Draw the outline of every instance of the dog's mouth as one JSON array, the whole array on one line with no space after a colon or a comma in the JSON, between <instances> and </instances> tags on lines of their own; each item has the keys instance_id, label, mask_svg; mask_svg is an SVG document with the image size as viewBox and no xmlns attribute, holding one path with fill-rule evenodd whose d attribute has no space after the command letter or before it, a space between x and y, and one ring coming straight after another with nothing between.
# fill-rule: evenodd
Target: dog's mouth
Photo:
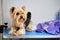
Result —
<instances>
[{"instance_id":1,"label":"dog's mouth","mask_svg":"<svg viewBox=\"0 0 60 40\"><path fill-rule=\"evenodd\" d=\"M25 18L20 18L19 17L18 22L24 22L25 20Z\"/></svg>"},{"instance_id":2,"label":"dog's mouth","mask_svg":"<svg viewBox=\"0 0 60 40\"><path fill-rule=\"evenodd\" d=\"M17 20L17 22L25 22L25 20L26 20L24 16L20 16Z\"/></svg>"}]
</instances>

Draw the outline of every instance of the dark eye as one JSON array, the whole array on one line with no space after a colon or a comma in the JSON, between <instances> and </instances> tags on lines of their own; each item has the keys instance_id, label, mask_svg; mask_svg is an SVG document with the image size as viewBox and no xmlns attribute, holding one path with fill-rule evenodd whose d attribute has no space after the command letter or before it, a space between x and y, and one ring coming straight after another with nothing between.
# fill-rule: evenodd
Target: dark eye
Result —
<instances>
[{"instance_id":1,"label":"dark eye","mask_svg":"<svg viewBox=\"0 0 60 40\"><path fill-rule=\"evenodd\" d=\"M16 13L16 15L19 15L19 13Z\"/></svg>"}]
</instances>

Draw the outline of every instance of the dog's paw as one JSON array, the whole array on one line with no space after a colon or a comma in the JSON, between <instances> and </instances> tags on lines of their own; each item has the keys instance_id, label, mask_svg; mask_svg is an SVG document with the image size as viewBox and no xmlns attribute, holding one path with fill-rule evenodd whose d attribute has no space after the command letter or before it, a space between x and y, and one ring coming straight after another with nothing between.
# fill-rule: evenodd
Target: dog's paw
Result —
<instances>
[{"instance_id":1,"label":"dog's paw","mask_svg":"<svg viewBox=\"0 0 60 40\"><path fill-rule=\"evenodd\" d=\"M28 27L25 29L30 32L31 30L32 32L32 28Z\"/></svg>"},{"instance_id":2,"label":"dog's paw","mask_svg":"<svg viewBox=\"0 0 60 40\"><path fill-rule=\"evenodd\" d=\"M13 34L13 31L10 31L9 34Z\"/></svg>"},{"instance_id":3,"label":"dog's paw","mask_svg":"<svg viewBox=\"0 0 60 40\"><path fill-rule=\"evenodd\" d=\"M14 32L13 35L18 36L18 34Z\"/></svg>"},{"instance_id":4,"label":"dog's paw","mask_svg":"<svg viewBox=\"0 0 60 40\"><path fill-rule=\"evenodd\" d=\"M25 31L18 31L13 34L16 36L20 36L25 34Z\"/></svg>"}]
</instances>

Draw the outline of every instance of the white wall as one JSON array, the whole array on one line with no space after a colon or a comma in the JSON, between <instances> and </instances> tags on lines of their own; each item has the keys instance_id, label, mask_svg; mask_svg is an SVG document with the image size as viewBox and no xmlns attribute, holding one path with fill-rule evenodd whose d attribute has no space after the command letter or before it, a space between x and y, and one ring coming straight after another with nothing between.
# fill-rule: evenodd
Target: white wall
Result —
<instances>
[{"instance_id":1,"label":"white wall","mask_svg":"<svg viewBox=\"0 0 60 40\"><path fill-rule=\"evenodd\" d=\"M0 19L1 17L1 0L0 1ZM0 20L0 25L1 23L1 18Z\"/></svg>"},{"instance_id":2,"label":"white wall","mask_svg":"<svg viewBox=\"0 0 60 40\"><path fill-rule=\"evenodd\" d=\"M34 29L38 23L47 21L52 20L56 17L55 16L56 12L60 9L60 0L3 0L3 11L4 17L2 18L4 18L3 22L8 22L10 27L11 25L11 19L9 13L9 9L10 11L11 6L15 6L20 7L23 5L25 5L28 11L31 11L32 15L33 27Z\"/></svg>"},{"instance_id":3,"label":"white wall","mask_svg":"<svg viewBox=\"0 0 60 40\"><path fill-rule=\"evenodd\" d=\"M0 1L0 26L2 23L2 15L1 4L1 0Z\"/></svg>"}]
</instances>

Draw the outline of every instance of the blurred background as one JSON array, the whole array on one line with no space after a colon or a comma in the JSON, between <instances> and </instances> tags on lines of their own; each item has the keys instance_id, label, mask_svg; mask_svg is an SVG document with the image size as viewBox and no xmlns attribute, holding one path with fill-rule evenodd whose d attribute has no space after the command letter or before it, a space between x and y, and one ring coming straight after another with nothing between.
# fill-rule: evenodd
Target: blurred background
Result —
<instances>
[{"instance_id":1,"label":"blurred background","mask_svg":"<svg viewBox=\"0 0 60 40\"><path fill-rule=\"evenodd\" d=\"M32 19L31 19L33 23L32 27L33 25L33 30L36 29L36 25L39 23L41 23L47 21L54 20L55 18L56 13L57 15L58 10L60 10L60 0L2 0L2 9L3 7L2 11L3 9L2 15L3 13L3 23L6 22L8 22L8 26L11 27L11 23L12 21L10 16L10 12L9 12L11 7L13 6L20 7L24 5L26 6L28 12L29 11L30 11L32 15ZM1 5L1 4L0 3L0 5Z\"/></svg>"},{"instance_id":2,"label":"blurred background","mask_svg":"<svg viewBox=\"0 0 60 40\"><path fill-rule=\"evenodd\" d=\"M26 6L27 11L30 11L32 15L32 19L31 19L33 23L32 27L34 27L31 29L35 30L38 23L42 23L46 21L54 20L57 13L60 9L60 0L0 0L0 24L3 24L4 22L8 22L8 27L10 28L12 24L12 21L10 16L10 12L9 12L11 7L13 6L20 7L24 5ZM1 38L1 37L0 36L0 38Z\"/></svg>"}]
</instances>

